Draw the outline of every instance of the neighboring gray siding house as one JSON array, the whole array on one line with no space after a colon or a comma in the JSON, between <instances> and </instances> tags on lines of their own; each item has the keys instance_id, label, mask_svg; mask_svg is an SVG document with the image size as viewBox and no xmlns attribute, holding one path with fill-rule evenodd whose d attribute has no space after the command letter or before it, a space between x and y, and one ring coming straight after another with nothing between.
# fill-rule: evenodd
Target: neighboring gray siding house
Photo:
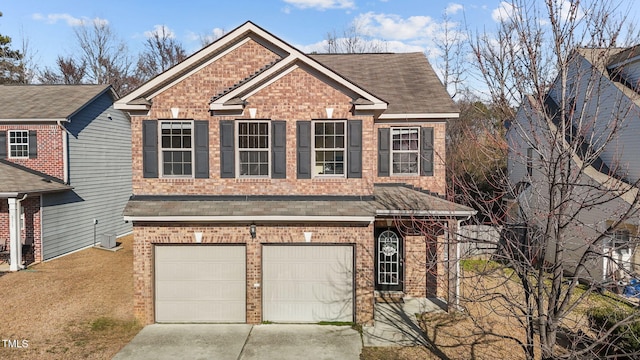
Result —
<instances>
[{"instance_id":1,"label":"neighboring gray siding house","mask_svg":"<svg viewBox=\"0 0 640 360\"><path fill-rule=\"evenodd\" d=\"M637 183L640 179L640 163L638 138L640 134L640 98L636 81L640 76L640 58L635 47L627 49L578 49L572 53L564 89L566 96L562 96L562 78L558 77L547 93L538 98L531 96L525 99L507 133L509 146L508 163L509 181L516 193L517 210L511 221L528 227L529 234L534 233L537 226L544 226L548 220L550 198L549 179L555 174L565 174L563 179L557 178L556 183L576 184L573 196L563 204L573 217L565 232L567 239L563 262L567 271L576 271L576 267L587 250L585 266L579 269L579 276L597 282L607 282L625 280L640 273L634 239L638 239ZM567 158L570 164L569 169L552 164L560 152L573 147L573 155ZM548 251L546 258L537 260L553 263L555 251ZM566 111L561 111L563 97ZM562 123L567 124L563 135Z\"/></svg>"},{"instance_id":2,"label":"neighboring gray siding house","mask_svg":"<svg viewBox=\"0 0 640 360\"><path fill-rule=\"evenodd\" d=\"M113 102L118 98L109 85L0 85L0 201L0 243L10 250L11 270L19 270L24 262L48 260L104 241L107 235L109 239L131 233L132 225L124 222L122 215L124 207L131 193L131 138L130 121L124 113L113 108Z\"/></svg>"}]
</instances>

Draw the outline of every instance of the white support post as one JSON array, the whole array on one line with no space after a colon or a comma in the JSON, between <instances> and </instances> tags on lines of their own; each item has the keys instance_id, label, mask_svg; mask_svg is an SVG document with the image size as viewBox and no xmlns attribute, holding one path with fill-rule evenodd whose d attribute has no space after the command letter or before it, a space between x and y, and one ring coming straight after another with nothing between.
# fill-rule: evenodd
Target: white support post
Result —
<instances>
[{"instance_id":1,"label":"white support post","mask_svg":"<svg viewBox=\"0 0 640 360\"><path fill-rule=\"evenodd\" d=\"M20 218L21 209L20 200L16 198L8 198L9 214L10 249L10 271L17 271L23 269L22 262L22 253L21 230L21 216Z\"/></svg>"}]
</instances>

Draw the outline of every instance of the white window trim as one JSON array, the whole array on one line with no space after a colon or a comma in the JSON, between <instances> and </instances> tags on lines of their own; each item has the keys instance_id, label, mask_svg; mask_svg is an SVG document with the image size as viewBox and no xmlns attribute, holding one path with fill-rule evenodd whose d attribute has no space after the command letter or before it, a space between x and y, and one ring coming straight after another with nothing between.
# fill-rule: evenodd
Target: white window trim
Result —
<instances>
[{"instance_id":1,"label":"white window trim","mask_svg":"<svg viewBox=\"0 0 640 360\"><path fill-rule=\"evenodd\" d=\"M390 176L403 177L411 177L420 176L421 172L421 127L411 126L402 126L398 127L391 127L389 132L390 140L389 148L390 150L389 163ZM418 147L417 151L401 150L393 150L393 130L402 130L404 129L416 129L418 132ZM393 157L394 153L413 153L417 152L417 173L394 173L394 164Z\"/></svg>"},{"instance_id":2,"label":"white window trim","mask_svg":"<svg viewBox=\"0 0 640 360\"><path fill-rule=\"evenodd\" d=\"M242 179L267 179L271 178L272 172L272 134L271 119L239 119L234 122L234 143L236 178ZM240 149L239 130L240 123L267 123L267 131L268 135L267 142L268 147L265 149ZM268 175L241 175L240 151L267 151L268 159Z\"/></svg>"},{"instance_id":3,"label":"white window trim","mask_svg":"<svg viewBox=\"0 0 640 360\"><path fill-rule=\"evenodd\" d=\"M194 134L195 130L195 125L193 120L189 120L185 119L182 120L178 119L174 119L170 120L160 120L158 126L158 155L159 178L186 179L190 179L195 177L195 138ZM165 123L177 123L175 122L187 123L187 122L191 124L191 162L192 166L190 175L168 175L164 174L164 149L162 146L162 124ZM167 149L167 151L171 151L171 149Z\"/></svg>"},{"instance_id":4,"label":"white window trim","mask_svg":"<svg viewBox=\"0 0 640 360\"><path fill-rule=\"evenodd\" d=\"M311 149L311 164L312 178L347 178L348 160L347 156L348 152L348 136L347 119L319 119L317 120L312 120L311 139L312 144ZM315 146L315 123L343 123L344 127L344 147L342 148L343 154L343 174L316 174L315 167L316 169L316 151L339 151L341 148L323 148L317 149Z\"/></svg>"},{"instance_id":5,"label":"white window trim","mask_svg":"<svg viewBox=\"0 0 640 360\"><path fill-rule=\"evenodd\" d=\"M28 159L30 150L29 145L29 131L27 130L8 130L7 133L8 158L15 159ZM22 133L26 133L26 138L27 140L26 144L12 144L11 139L11 133L18 133L18 132ZM26 156L13 156L12 153L12 145L26 145Z\"/></svg>"}]
</instances>

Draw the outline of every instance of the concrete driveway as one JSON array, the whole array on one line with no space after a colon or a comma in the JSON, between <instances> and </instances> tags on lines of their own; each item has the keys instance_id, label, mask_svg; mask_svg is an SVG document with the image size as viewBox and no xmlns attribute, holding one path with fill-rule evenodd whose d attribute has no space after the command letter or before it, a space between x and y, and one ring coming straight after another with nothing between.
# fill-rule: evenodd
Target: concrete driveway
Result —
<instances>
[{"instance_id":1,"label":"concrete driveway","mask_svg":"<svg viewBox=\"0 0 640 360\"><path fill-rule=\"evenodd\" d=\"M113 358L118 360L129 359L215 359L228 360L281 359L303 359L307 360L324 359L358 359L362 349L362 342L360 333L346 326L302 325L284 325L280 324L258 325L234 324L229 325L215 324L156 324L147 326Z\"/></svg>"}]
</instances>

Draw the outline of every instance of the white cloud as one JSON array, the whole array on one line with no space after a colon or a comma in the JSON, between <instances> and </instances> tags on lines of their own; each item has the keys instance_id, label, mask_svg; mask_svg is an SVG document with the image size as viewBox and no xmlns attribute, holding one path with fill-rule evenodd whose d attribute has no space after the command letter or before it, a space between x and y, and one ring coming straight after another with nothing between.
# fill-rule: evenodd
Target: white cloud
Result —
<instances>
[{"instance_id":1,"label":"white cloud","mask_svg":"<svg viewBox=\"0 0 640 360\"><path fill-rule=\"evenodd\" d=\"M449 15L453 15L460 11L464 9L463 5L455 3L450 3L445 10L445 13Z\"/></svg>"},{"instance_id":2,"label":"white cloud","mask_svg":"<svg viewBox=\"0 0 640 360\"><path fill-rule=\"evenodd\" d=\"M380 14L370 12L359 15L354 21L357 28L369 36L397 40L407 40L422 37L429 36L434 33L437 27L437 23L429 16L412 16L407 18L403 18L398 15L390 14Z\"/></svg>"},{"instance_id":3,"label":"white cloud","mask_svg":"<svg viewBox=\"0 0 640 360\"><path fill-rule=\"evenodd\" d=\"M355 5L354 1L350 0L284 0L285 2L294 6L301 9L305 9L310 8L319 10L336 9L354 9Z\"/></svg>"},{"instance_id":4,"label":"white cloud","mask_svg":"<svg viewBox=\"0 0 640 360\"><path fill-rule=\"evenodd\" d=\"M496 22L503 22L509 20L513 16L516 9L513 5L507 2L502 1L498 7L492 11L492 19Z\"/></svg>"},{"instance_id":5,"label":"white cloud","mask_svg":"<svg viewBox=\"0 0 640 360\"><path fill-rule=\"evenodd\" d=\"M175 38L175 32L165 25L155 25L153 30L144 32L144 36L147 38L158 36L162 38L166 37L171 39Z\"/></svg>"},{"instance_id":6,"label":"white cloud","mask_svg":"<svg viewBox=\"0 0 640 360\"><path fill-rule=\"evenodd\" d=\"M61 14L57 13L44 15L39 13L32 14L32 19L39 21L43 21L48 24L55 24L59 21L64 21L70 26L81 26L87 23L92 23L98 25L106 25L109 23L108 20L96 17L92 19L85 17L78 18L66 13Z\"/></svg>"}]
</instances>

